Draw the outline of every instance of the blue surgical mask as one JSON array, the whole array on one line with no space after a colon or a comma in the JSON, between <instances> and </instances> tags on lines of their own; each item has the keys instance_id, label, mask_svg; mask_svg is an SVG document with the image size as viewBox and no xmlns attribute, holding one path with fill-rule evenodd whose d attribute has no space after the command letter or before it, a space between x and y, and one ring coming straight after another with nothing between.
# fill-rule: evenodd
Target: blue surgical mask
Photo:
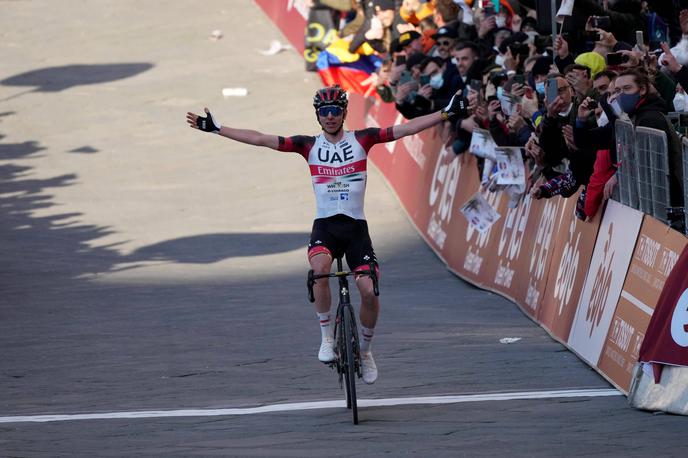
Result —
<instances>
[{"instance_id":1,"label":"blue surgical mask","mask_svg":"<svg viewBox=\"0 0 688 458\"><path fill-rule=\"evenodd\" d=\"M536 82L535 85L536 92L542 95L546 94L545 93L545 82L543 81L539 82Z\"/></svg>"},{"instance_id":2,"label":"blue surgical mask","mask_svg":"<svg viewBox=\"0 0 688 458\"><path fill-rule=\"evenodd\" d=\"M503 98L504 94L504 90L502 86L498 86L496 90L497 97L500 99Z\"/></svg>"},{"instance_id":3,"label":"blue surgical mask","mask_svg":"<svg viewBox=\"0 0 688 458\"><path fill-rule=\"evenodd\" d=\"M442 87L444 83L443 77L444 76L440 73L437 74L432 76L429 83L432 88L434 89L438 89Z\"/></svg>"},{"instance_id":4,"label":"blue surgical mask","mask_svg":"<svg viewBox=\"0 0 688 458\"><path fill-rule=\"evenodd\" d=\"M617 98L620 107L625 113L630 114L635 110L637 104L640 99L640 94L638 93L630 94L622 93Z\"/></svg>"}]
</instances>

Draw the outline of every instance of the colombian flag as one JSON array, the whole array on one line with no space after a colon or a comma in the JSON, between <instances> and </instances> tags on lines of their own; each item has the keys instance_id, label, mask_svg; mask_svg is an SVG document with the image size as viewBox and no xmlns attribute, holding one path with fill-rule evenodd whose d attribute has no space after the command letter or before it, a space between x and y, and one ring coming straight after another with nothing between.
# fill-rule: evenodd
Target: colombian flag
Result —
<instances>
[{"instance_id":1,"label":"colombian flag","mask_svg":"<svg viewBox=\"0 0 688 458\"><path fill-rule=\"evenodd\" d=\"M372 54L349 53L349 41L338 37L324 50L319 54L316 64L317 70L321 78L326 85L337 84L347 91L368 96L377 96L375 83L376 79L374 73L380 67L382 59Z\"/></svg>"}]
</instances>

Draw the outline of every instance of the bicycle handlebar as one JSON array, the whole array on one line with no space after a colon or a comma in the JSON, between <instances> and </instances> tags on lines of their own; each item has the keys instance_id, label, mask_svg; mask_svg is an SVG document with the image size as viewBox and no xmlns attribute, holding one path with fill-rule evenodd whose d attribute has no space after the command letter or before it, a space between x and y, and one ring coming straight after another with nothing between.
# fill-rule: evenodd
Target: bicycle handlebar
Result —
<instances>
[{"instance_id":1,"label":"bicycle handlebar","mask_svg":"<svg viewBox=\"0 0 688 458\"><path fill-rule=\"evenodd\" d=\"M340 271L323 274L317 274L317 276L311 268L308 273L307 285L308 291L308 298L311 303L315 301L313 291L313 287L315 283L315 280L324 278L345 277L356 275L366 275L370 277L373 283L373 289L375 296L379 296L379 286L377 273L375 268L375 264L371 263L368 269L353 271Z\"/></svg>"}]
</instances>

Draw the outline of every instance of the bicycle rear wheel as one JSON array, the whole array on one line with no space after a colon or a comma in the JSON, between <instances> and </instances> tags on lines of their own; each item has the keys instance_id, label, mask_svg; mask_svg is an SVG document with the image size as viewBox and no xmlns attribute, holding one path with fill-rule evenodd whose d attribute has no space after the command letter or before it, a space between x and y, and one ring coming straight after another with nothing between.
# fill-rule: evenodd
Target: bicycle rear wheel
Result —
<instances>
[{"instance_id":1,"label":"bicycle rear wheel","mask_svg":"<svg viewBox=\"0 0 688 458\"><path fill-rule=\"evenodd\" d=\"M347 399L347 407L352 410L353 420L353 424L358 424L358 417L355 380L356 378L356 365L354 353L354 334L355 330L351 315L348 310L344 310L343 331L342 336L344 339L346 360L343 366Z\"/></svg>"}]
</instances>

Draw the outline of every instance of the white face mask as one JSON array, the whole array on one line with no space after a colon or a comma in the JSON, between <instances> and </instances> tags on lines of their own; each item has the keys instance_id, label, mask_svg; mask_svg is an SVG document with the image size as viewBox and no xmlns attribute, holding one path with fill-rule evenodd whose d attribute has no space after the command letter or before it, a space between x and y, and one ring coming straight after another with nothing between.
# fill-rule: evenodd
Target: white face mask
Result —
<instances>
[{"instance_id":1,"label":"white face mask","mask_svg":"<svg viewBox=\"0 0 688 458\"><path fill-rule=\"evenodd\" d=\"M506 19L504 16L500 15L498 15L495 20L497 29L498 28L505 27L506 23Z\"/></svg>"},{"instance_id":2,"label":"white face mask","mask_svg":"<svg viewBox=\"0 0 688 458\"><path fill-rule=\"evenodd\" d=\"M523 43L534 43L535 39L535 37L539 35L537 31L529 31L525 32L528 36L529 38Z\"/></svg>"},{"instance_id":3,"label":"white face mask","mask_svg":"<svg viewBox=\"0 0 688 458\"><path fill-rule=\"evenodd\" d=\"M453 65L457 65L458 62L456 58L454 57L451 58L451 62Z\"/></svg>"},{"instance_id":4,"label":"white face mask","mask_svg":"<svg viewBox=\"0 0 688 458\"><path fill-rule=\"evenodd\" d=\"M673 104L676 112L683 112L688 111L688 94L684 93L677 92L673 100Z\"/></svg>"},{"instance_id":5,"label":"white face mask","mask_svg":"<svg viewBox=\"0 0 688 458\"><path fill-rule=\"evenodd\" d=\"M442 87L444 82L443 79L443 74L439 73L433 76L432 76L429 83L432 88L434 89L438 89Z\"/></svg>"},{"instance_id":6,"label":"white face mask","mask_svg":"<svg viewBox=\"0 0 688 458\"><path fill-rule=\"evenodd\" d=\"M495 64L503 67L505 59L505 56L501 55L503 54L498 54L495 58Z\"/></svg>"}]
</instances>

